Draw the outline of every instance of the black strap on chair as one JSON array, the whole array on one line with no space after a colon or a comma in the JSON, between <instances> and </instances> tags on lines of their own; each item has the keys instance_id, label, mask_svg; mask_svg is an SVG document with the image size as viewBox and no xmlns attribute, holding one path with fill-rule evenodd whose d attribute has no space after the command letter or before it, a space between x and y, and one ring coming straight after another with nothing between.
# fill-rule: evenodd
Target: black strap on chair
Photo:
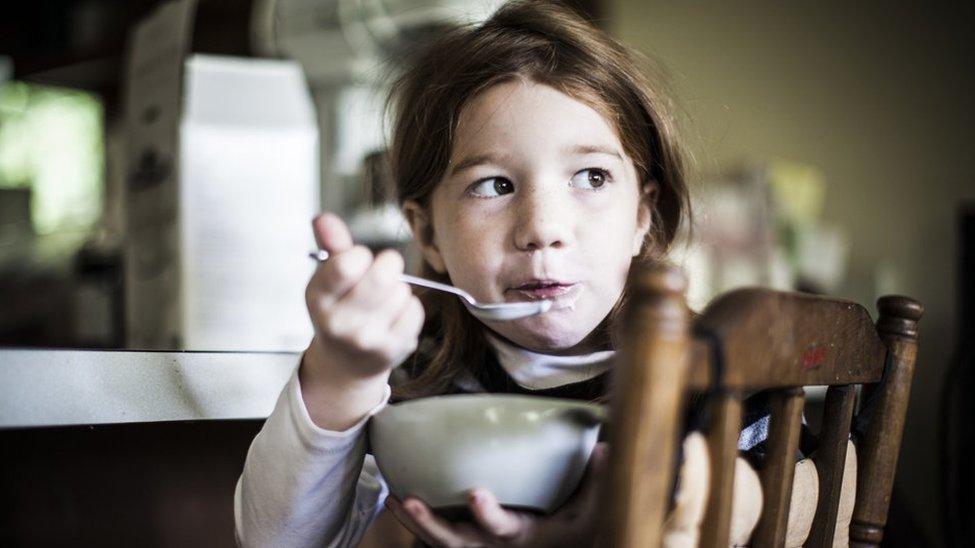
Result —
<instances>
[{"instance_id":1,"label":"black strap on chair","mask_svg":"<svg viewBox=\"0 0 975 548\"><path fill-rule=\"evenodd\" d=\"M713 401L718 397L725 395L727 389L724 381L726 368L726 361L723 342L719 334L709 327L696 323L692 327L692 336L696 339L704 340L707 344L709 349L709 364L711 382L707 390L698 401L691 405L692 411L687 420L688 430L701 429L709 423L711 419L708 415L709 403Z\"/></svg>"}]
</instances>

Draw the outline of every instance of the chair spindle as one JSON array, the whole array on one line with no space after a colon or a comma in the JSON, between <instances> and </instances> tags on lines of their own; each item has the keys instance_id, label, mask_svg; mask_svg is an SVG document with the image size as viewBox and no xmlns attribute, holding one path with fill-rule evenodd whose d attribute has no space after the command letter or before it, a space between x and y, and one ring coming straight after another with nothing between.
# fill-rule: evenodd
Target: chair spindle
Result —
<instances>
[{"instance_id":1,"label":"chair spindle","mask_svg":"<svg viewBox=\"0 0 975 548\"><path fill-rule=\"evenodd\" d=\"M704 547L727 548L730 532L735 467L741 428L741 415L742 409L740 396L731 392L719 393L709 404L708 414L710 418L707 435L711 476L711 484L700 545Z\"/></svg>"},{"instance_id":2,"label":"chair spindle","mask_svg":"<svg viewBox=\"0 0 975 548\"><path fill-rule=\"evenodd\" d=\"M799 387L773 391L770 395L771 419L765 461L760 472L763 494L762 514L752 539L754 546L780 547L785 545L795 469L795 458L798 449L804 400L804 391Z\"/></svg>"},{"instance_id":3,"label":"chair spindle","mask_svg":"<svg viewBox=\"0 0 975 548\"><path fill-rule=\"evenodd\" d=\"M815 515L809 537L805 545L810 548L827 548L832 546L841 494L841 490L856 393L854 385L838 385L829 387L826 395L824 413L819 445L812 457L816 465L819 478L819 496Z\"/></svg>"}]
</instances>

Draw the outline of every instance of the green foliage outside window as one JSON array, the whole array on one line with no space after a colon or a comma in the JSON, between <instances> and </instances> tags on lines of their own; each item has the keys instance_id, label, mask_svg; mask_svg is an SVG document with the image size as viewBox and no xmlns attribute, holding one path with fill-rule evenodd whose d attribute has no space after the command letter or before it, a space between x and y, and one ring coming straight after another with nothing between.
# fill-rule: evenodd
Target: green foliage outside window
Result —
<instances>
[{"instance_id":1,"label":"green foliage outside window","mask_svg":"<svg viewBox=\"0 0 975 548\"><path fill-rule=\"evenodd\" d=\"M103 116L101 103L96 96L82 91L34 85L16 81L0 84L0 188L27 187L32 188L31 219L34 230L41 235L64 230L82 230L92 226L101 215L104 174Z\"/></svg>"}]
</instances>

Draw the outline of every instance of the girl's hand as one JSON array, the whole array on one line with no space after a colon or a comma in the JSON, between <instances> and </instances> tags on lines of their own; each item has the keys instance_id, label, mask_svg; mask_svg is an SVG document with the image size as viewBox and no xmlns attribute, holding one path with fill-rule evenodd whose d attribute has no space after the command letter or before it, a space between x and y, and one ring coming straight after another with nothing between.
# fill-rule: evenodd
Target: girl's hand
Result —
<instances>
[{"instance_id":1,"label":"girl's hand","mask_svg":"<svg viewBox=\"0 0 975 548\"><path fill-rule=\"evenodd\" d=\"M315 239L320 248L329 252L330 258L319 265L308 283L305 294L307 308L316 335L305 354L299 374L305 403L314 422L324 428L343 429L354 424L379 402L390 372L415 350L424 318L423 308L406 283L398 279L404 268L403 257L391 249L374 256L366 247L353 245L351 235L342 220L333 214L325 213L312 220Z\"/></svg>"},{"instance_id":2,"label":"girl's hand","mask_svg":"<svg viewBox=\"0 0 975 548\"><path fill-rule=\"evenodd\" d=\"M441 547L483 547L506 546L515 547L576 546L593 546L595 539L597 488L606 458L606 445L600 442L593 450L588 469L578 492L555 513L544 517L502 508L492 493L483 489L475 489L470 492L470 509L475 519L474 523L451 523L437 516L420 500L410 497L402 501L390 496L385 503L403 525L421 540L432 546Z\"/></svg>"}]
</instances>

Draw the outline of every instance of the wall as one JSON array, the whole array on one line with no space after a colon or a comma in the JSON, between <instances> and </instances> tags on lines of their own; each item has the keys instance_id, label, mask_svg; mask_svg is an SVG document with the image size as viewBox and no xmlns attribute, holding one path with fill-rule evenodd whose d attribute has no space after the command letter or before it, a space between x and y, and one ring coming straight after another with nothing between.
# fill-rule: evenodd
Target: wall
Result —
<instances>
[{"instance_id":1,"label":"wall","mask_svg":"<svg viewBox=\"0 0 975 548\"><path fill-rule=\"evenodd\" d=\"M972 7L909 5L904 2L847 5L840 2L792 3L763 0L741 3L608 0L608 28L626 43L663 62L671 75L701 177L731 169L744 161L781 158L819 166L829 183L825 219L844 227L852 237L851 263L841 295L872 307L878 292L896 291L914 295L926 305L919 358L896 485L933 542L938 531L937 419L940 384L954 342L955 210L961 199L975 200L975 156L972 152L975 110L970 102L975 86L968 47L975 20Z\"/></svg>"}]
</instances>

